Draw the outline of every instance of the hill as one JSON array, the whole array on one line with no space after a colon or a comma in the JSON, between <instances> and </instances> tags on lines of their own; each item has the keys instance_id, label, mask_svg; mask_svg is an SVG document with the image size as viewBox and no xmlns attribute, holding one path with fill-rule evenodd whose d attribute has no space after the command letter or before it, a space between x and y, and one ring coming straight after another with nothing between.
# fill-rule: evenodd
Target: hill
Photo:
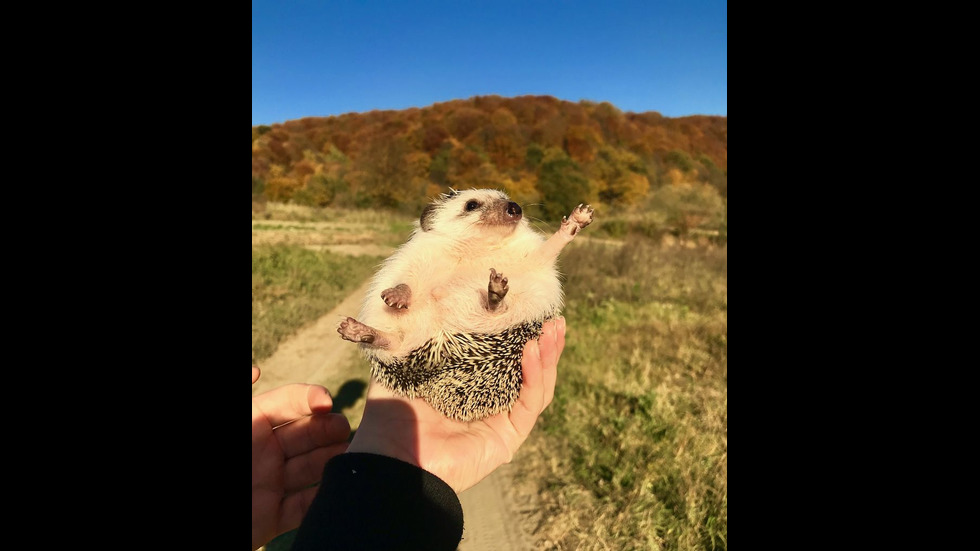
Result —
<instances>
[{"instance_id":1,"label":"hill","mask_svg":"<svg viewBox=\"0 0 980 551\"><path fill-rule=\"evenodd\" d=\"M716 198L727 199L727 117L712 116L664 117L657 112L625 113L609 103L571 102L547 96L498 97L481 96L418 108L307 118L252 128L252 199L291 202L315 206L395 208L417 213L435 195L452 188L488 187L502 189L522 205L540 204L533 216L553 221L583 200L625 212L646 208L661 187L684 185L709 190Z\"/></svg>"}]
</instances>

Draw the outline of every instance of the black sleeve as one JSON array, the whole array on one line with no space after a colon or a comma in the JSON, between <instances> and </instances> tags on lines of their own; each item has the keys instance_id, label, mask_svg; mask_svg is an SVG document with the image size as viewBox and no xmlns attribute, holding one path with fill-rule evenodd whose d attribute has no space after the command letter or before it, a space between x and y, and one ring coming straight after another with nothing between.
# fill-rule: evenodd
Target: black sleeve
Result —
<instances>
[{"instance_id":1,"label":"black sleeve","mask_svg":"<svg viewBox=\"0 0 980 551\"><path fill-rule=\"evenodd\" d=\"M411 464L385 456L363 453L343 453L331 459L325 467L321 486L298 531L293 546L294 551L347 549L354 550L455 550L462 538L463 516L461 504L451 487L433 474Z\"/></svg>"}]
</instances>

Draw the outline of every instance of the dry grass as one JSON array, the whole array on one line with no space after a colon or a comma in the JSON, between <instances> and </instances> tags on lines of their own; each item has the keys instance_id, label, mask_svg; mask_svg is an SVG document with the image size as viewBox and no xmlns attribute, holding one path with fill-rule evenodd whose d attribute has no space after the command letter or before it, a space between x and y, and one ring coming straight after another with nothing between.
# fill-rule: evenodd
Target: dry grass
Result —
<instances>
[{"instance_id":1,"label":"dry grass","mask_svg":"<svg viewBox=\"0 0 980 551\"><path fill-rule=\"evenodd\" d=\"M334 307L367 278L371 276L381 257L339 255L328 251L313 251L294 245L271 245L252 248L252 364L270 357L280 342L305 324L314 320Z\"/></svg>"},{"instance_id":2,"label":"dry grass","mask_svg":"<svg viewBox=\"0 0 980 551\"><path fill-rule=\"evenodd\" d=\"M387 227L392 220L402 221L414 219L405 215L377 209L343 209L327 207L321 208L269 201L264 203L253 202L252 220L271 220L297 222L332 222L348 224L368 225L376 227Z\"/></svg>"},{"instance_id":3,"label":"dry grass","mask_svg":"<svg viewBox=\"0 0 980 551\"><path fill-rule=\"evenodd\" d=\"M537 490L543 509L535 535L538 549L624 550L641 549L699 550L727 548L727 247L661 247L639 237L630 237L621 245L579 239L565 250L560 263L566 276L566 315L569 331L554 401L513 461L521 478ZM281 245L253 247L253 362L271 353L279 339L326 311L372 272L380 258L351 257ZM392 223L389 214L371 224L357 218L374 216L363 211L335 214L271 207L284 222L315 222L313 215L380 227L394 244L407 238L406 219Z\"/></svg>"},{"instance_id":4,"label":"dry grass","mask_svg":"<svg viewBox=\"0 0 980 551\"><path fill-rule=\"evenodd\" d=\"M282 244L302 246L313 249L346 247L355 252L359 246L370 255L376 255L379 248L390 249L403 243L411 233L415 219L405 215L373 210L345 210L326 208L316 208L298 205L269 202L265 204L253 205L252 218L252 246Z\"/></svg>"},{"instance_id":5,"label":"dry grass","mask_svg":"<svg viewBox=\"0 0 980 551\"><path fill-rule=\"evenodd\" d=\"M536 482L545 511L536 535L539 549L727 549L727 248L665 249L637 239L617 248L594 242L569 248L563 258L568 306L565 311L569 332L554 402L515 460L523 479Z\"/></svg>"},{"instance_id":6,"label":"dry grass","mask_svg":"<svg viewBox=\"0 0 980 551\"><path fill-rule=\"evenodd\" d=\"M252 362L257 362L269 357L283 339L330 310L373 273L377 266L393 247L404 242L411 232L413 219L380 211L318 208L272 202L260 203L253 201L252 220ZM360 255L338 254L329 249L345 249Z\"/></svg>"}]
</instances>

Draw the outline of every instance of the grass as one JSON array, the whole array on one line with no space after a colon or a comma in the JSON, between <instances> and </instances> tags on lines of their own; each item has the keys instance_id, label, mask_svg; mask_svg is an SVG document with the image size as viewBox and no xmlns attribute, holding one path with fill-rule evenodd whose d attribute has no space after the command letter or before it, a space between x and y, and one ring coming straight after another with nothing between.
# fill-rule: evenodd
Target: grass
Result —
<instances>
[{"instance_id":1,"label":"grass","mask_svg":"<svg viewBox=\"0 0 980 551\"><path fill-rule=\"evenodd\" d=\"M329 207L319 208L293 204L269 201L253 207L252 220L274 220L298 222L331 222L355 224L364 224L379 227L388 227L393 220L400 222L407 220L411 222L414 218L400 213L395 213L378 209L342 209Z\"/></svg>"},{"instance_id":2,"label":"grass","mask_svg":"<svg viewBox=\"0 0 980 551\"><path fill-rule=\"evenodd\" d=\"M578 239L563 251L560 263L565 278L567 343L560 365L555 399L513 461L523 482L537 486L544 519L536 532L536 549L624 550L665 549L681 551L727 549L727 247L662 247L634 232L612 244ZM253 362L269 356L281 338L329 309L372 273L380 258L352 257L280 245L253 247ZM369 222L370 212L360 211L346 215L301 213L294 216L331 216L371 226L392 245L405 241L411 220L385 217ZM271 550L288 548L289 534L271 544Z\"/></svg>"},{"instance_id":3,"label":"grass","mask_svg":"<svg viewBox=\"0 0 980 551\"><path fill-rule=\"evenodd\" d=\"M252 362L256 363L271 356L280 342L304 325L330 310L373 273L383 258L376 256L350 256L323 250L310 250L298 244L256 245L253 237L252 260ZM404 242L412 231L414 218L376 210L347 210L311 207L273 202L263 203L253 202L252 225L253 236L269 232L299 233L311 236L307 241L320 245L359 243L394 247Z\"/></svg>"},{"instance_id":4,"label":"grass","mask_svg":"<svg viewBox=\"0 0 980 551\"><path fill-rule=\"evenodd\" d=\"M253 203L252 220L252 232L285 232L293 235L302 241L304 235L308 244L342 244L359 243L395 247L405 242L413 229L416 218L403 214L371 209L357 210L344 210L333 208L319 208L281 203L270 202L266 203Z\"/></svg>"},{"instance_id":5,"label":"grass","mask_svg":"<svg viewBox=\"0 0 980 551\"><path fill-rule=\"evenodd\" d=\"M373 273L381 258L368 256L348 256L325 251L312 251L295 245L269 245L252 248L252 364L270 357L281 340L290 335L303 325L314 320L334 307Z\"/></svg>"},{"instance_id":6,"label":"grass","mask_svg":"<svg viewBox=\"0 0 980 551\"><path fill-rule=\"evenodd\" d=\"M546 519L537 533L539 549L727 549L727 248L666 249L637 238L619 247L593 243L569 246L562 258L567 305L564 313L570 330L561 362L555 400L514 460L522 477L537 484Z\"/></svg>"},{"instance_id":7,"label":"grass","mask_svg":"<svg viewBox=\"0 0 980 551\"><path fill-rule=\"evenodd\" d=\"M271 230L296 230L300 231L305 230L309 230L310 228L306 226L298 225L266 224L258 223L260 224L252 224L252 231ZM341 228L341 231L345 230L350 231L348 228Z\"/></svg>"}]
</instances>

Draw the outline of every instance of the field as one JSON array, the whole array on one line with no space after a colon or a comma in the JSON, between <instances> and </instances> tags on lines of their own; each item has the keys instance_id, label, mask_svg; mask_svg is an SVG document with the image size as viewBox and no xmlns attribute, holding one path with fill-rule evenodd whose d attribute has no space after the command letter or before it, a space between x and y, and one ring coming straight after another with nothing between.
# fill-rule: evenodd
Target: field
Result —
<instances>
[{"instance_id":1,"label":"field","mask_svg":"<svg viewBox=\"0 0 980 551\"><path fill-rule=\"evenodd\" d=\"M566 278L567 346L561 360L555 400L514 461L524 479L536 482L544 509L538 534L542 549L727 549L727 247L664 247L639 238L627 238L619 247L587 243L567 251L561 262Z\"/></svg>"},{"instance_id":2,"label":"field","mask_svg":"<svg viewBox=\"0 0 980 551\"><path fill-rule=\"evenodd\" d=\"M370 211L348 211L332 209L319 209L274 203L252 207L252 364L271 356L280 341L305 324L314 320L337 304L373 273L377 265L391 249L406 238L411 229L411 219Z\"/></svg>"},{"instance_id":3,"label":"field","mask_svg":"<svg viewBox=\"0 0 980 551\"><path fill-rule=\"evenodd\" d=\"M561 361L555 399L513 461L521 484L535 488L538 504L535 549L659 549L682 550L727 549L727 244L702 238L696 242L629 230L629 222L601 218L585 231L603 239L577 239L562 254L560 265L565 278L567 345ZM335 247L367 248L369 244L395 245L406 238L411 218L392 219L386 214L294 209L272 204L266 210L253 214L253 362L268 357L283 338L331 308L373 271L380 257L335 253Z\"/></svg>"}]
</instances>

